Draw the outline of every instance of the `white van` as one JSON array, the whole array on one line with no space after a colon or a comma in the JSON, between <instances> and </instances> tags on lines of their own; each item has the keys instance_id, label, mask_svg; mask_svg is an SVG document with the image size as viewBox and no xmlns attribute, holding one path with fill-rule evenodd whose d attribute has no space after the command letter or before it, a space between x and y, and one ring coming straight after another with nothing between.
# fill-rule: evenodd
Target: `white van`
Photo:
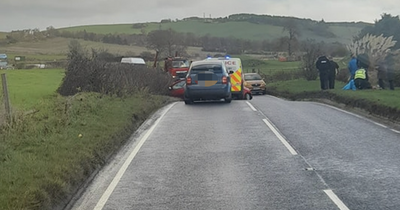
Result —
<instances>
[{"instance_id":1,"label":"white van","mask_svg":"<svg viewBox=\"0 0 400 210\"><path fill-rule=\"evenodd\" d=\"M126 57L128 58L123 58L121 59L121 63L125 63L135 65L146 65L145 61L143 60L145 59L132 57Z\"/></svg>"}]
</instances>

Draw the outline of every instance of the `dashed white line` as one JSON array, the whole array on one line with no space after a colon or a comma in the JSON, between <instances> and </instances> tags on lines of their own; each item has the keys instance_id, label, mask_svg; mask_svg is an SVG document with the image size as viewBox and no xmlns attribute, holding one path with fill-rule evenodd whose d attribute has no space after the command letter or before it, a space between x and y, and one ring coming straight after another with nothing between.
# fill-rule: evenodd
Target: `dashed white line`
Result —
<instances>
[{"instance_id":1,"label":"dashed white line","mask_svg":"<svg viewBox=\"0 0 400 210\"><path fill-rule=\"evenodd\" d=\"M296 155L298 154L294 149L286 140L278 131L267 119L263 119L264 122L270 129L286 147L292 155Z\"/></svg>"},{"instance_id":2,"label":"dashed white line","mask_svg":"<svg viewBox=\"0 0 400 210\"><path fill-rule=\"evenodd\" d=\"M340 210L349 210L349 209L337 196L332 190L324 190L324 191L333 202L337 205Z\"/></svg>"},{"instance_id":3,"label":"dashed white line","mask_svg":"<svg viewBox=\"0 0 400 210\"><path fill-rule=\"evenodd\" d=\"M142 146L151 134L161 120L165 115L172 107L175 104L171 104L156 121L140 140L129 156L125 161L112 181L94 208L94 210L99 210L103 209L103 208L114 190L124 174L130 164Z\"/></svg>"},{"instance_id":4,"label":"dashed white line","mask_svg":"<svg viewBox=\"0 0 400 210\"><path fill-rule=\"evenodd\" d=\"M246 102L250 108L254 111L257 111L257 109L255 109L255 108L250 102L246 101Z\"/></svg>"}]
</instances>

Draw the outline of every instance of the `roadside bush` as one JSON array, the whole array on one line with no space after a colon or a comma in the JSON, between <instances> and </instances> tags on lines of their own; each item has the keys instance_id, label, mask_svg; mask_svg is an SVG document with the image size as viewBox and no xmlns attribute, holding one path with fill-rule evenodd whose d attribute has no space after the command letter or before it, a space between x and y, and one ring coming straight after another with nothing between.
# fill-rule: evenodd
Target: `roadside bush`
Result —
<instances>
[{"instance_id":1,"label":"roadside bush","mask_svg":"<svg viewBox=\"0 0 400 210\"><path fill-rule=\"evenodd\" d=\"M162 71L144 66L124 64L117 62L113 63L107 62L97 57L98 53L93 49L91 56L81 48L79 44L75 43L70 43L70 49L69 60L66 71L66 74L61 85L58 90L61 95L66 96L73 95L81 91L90 92L96 92L111 95L116 95L120 97L130 95L140 91L145 91L152 94L163 95L168 93L168 87L172 80L170 75Z\"/></svg>"}]
</instances>

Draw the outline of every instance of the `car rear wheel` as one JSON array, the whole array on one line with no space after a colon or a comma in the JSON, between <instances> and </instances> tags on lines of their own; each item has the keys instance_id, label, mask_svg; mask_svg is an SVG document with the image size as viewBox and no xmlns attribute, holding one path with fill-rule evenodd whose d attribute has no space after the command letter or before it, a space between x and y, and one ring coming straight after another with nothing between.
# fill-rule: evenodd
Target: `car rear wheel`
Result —
<instances>
[{"instance_id":1,"label":"car rear wheel","mask_svg":"<svg viewBox=\"0 0 400 210\"><path fill-rule=\"evenodd\" d=\"M184 102L186 105L194 103L193 102L193 100L189 99L184 99Z\"/></svg>"}]
</instances>

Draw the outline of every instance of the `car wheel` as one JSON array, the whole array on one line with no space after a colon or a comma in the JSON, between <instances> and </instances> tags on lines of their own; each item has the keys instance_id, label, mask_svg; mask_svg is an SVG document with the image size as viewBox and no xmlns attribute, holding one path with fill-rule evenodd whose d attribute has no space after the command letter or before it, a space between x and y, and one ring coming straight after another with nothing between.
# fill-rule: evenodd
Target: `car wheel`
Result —
<instances>
[{"instance_id":1,"label":"car wheel","mask_svg":"<svg viewBox=\"0 0 400 210\"><path fill-rule=\"evenodd\" d=\"M246 93L245 98L247 100L251 100L252 98L250 94Z\"/></svg>"},{"instance_id":2,"label":"car wheel","mask_svg":"<svg viewBox=\"0 0 400 210\"><path fill-rule=\"evenodd\" d=\"M191 104L194 102L190 99L184 99L184 102L186 105Z\"/></svg>"},{"instance_id":3,"label":"car wheel","mask_svg":"<svg viewBox=\"0 0 400 210\"><path fill-rule=\"evenodd\" d=\"M263 90L262 95L265 95L266 94L266 90Z\"/></svg>"}]
</instances>

